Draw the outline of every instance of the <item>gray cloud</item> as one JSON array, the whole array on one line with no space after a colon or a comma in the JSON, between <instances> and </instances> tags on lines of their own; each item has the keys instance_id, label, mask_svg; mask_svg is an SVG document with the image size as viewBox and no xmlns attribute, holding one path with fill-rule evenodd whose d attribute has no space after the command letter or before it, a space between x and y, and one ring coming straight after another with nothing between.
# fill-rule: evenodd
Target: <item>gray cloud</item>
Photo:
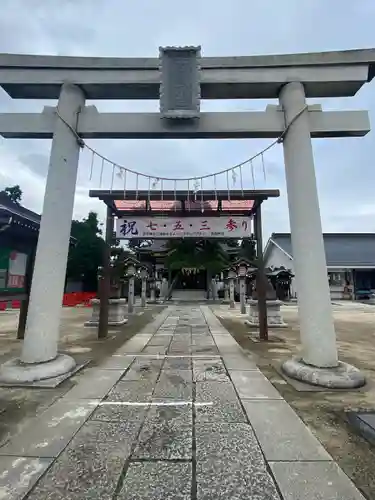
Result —
<instances>
[{"instance_id":1,"label":"gray cloud","mask_svg":"<svg viewBox=\"0 0 375 500\"><path fill-rule=\"evenodd\" d=\"M261 54L335 50L375 46L373 26L375 3L371 0L354 3L349 0L297 0L250 2L246 0L233 0L231 6L212 0L179 3L171 0L127 2L120 0L64 0L1 0L2 14L0 21L0 52L103 56L158 56L158 45L201 44L204 56ZM323 227L325 231L373 231L375 208L373 193L375 174L373 170L374 136L372 132L364 139L316 140L314 145ZM256 140L192 141L103 141L89 141L89 143L117 163L154 175L179 176L200 175L226 168L254 154L269 142ZM20 183L25 190L25 201L33 210L41 210L51 141L0 140L0 184ZM264 209L265 232L289 230L282 149L279 145L266 155L266 182L260 163L254 163L256 187L278 188L281 192L280 199L266 202ZM91 154L84 151L81 156L75 207L75 216L83 216L94 207L103 215L103 207L86 196L89 187L99 187L100 164L96 164L93 179L89 182ZM342 109L369 109L372 121L375 114L375 83L371 83L363 88L354 98L322 101L325 108ZM36 112L53 102L12 100L0 89L0 112ZM94 103L102 111L152 111L158 109L158 102L105 102ZM264 109L266 101L202 102L202 110L237 110ZM243 171L245 187L252 187L252 170L248 167ZM102 183L108 186L111 181L112 166L106 164ZM119 187L123 180L114 177Z\"/></svg>"}]
</instances>

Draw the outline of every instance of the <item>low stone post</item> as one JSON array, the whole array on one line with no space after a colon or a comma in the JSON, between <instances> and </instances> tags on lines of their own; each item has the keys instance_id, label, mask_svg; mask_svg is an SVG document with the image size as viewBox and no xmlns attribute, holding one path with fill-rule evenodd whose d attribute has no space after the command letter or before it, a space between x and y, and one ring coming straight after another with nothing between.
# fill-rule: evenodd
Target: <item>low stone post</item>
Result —
<instances>
[{"instance_id":1,"label":"low stone post","mask_svg":"<svg viewBox=\"0 0 375 500\"><path fill-rule=\"evenodd\" d=\"M166 278L162 278L161 291L161 296L162 296L164 301L165 301L169 298L167 296L168 294L168 288L169 290L168 282Z\"/></svg>"},{"instance_id":2,"label":"low stone post","mask_svg":"<svg viewBox=\"0 0 375 500\"><path fill-rule=\"evenodd\" d=\"M240 308L241 314L246 314L246 277L244 276L240 276L239 280L240 282Z\"/></svg>"},{"instance_id":3,"label":"low stone post","mask_svg":"<svg viewBox=\"0 0 375 500\"><path fill-rule=\"evenodd\" d=\"M230 302L229 306L230 310L235 308L235 282L236 276L237 276L235 271L231 269L228 273L229 283L229 298Z\"/></svg>"},{"instance_id":4,"label":"low stone post","mask_svg":"<svg viewBox=\"0 0 375 500\"><path fill-rule=\"evenodd\" d=\"M150 286L150 303L156 303L156 280L155 276L151 276L149 280Z\"/></svg>"},{"instance_id":5,"label":"low stone post","mask_svg":"<svg viewBox=\"0 0 375 500\"><path fill-rule=\"evenodd\" d=\"M237 261L237 273L239 278L240 290L240 308L241 314L246 314L246 277L248 269L248 263L246 259L241 259Z\"/></svg>"},{"instance_id":6,"label":"low stone post","mask_svg":"<svg viewBox=\"0 0 375 500\"><path fill-rule=\"evenodd\" d=\"M229 301L229 285L228 280L229 279L225 278L224 285L224 301L227 302Z\"/></svg>"},{"instance_id":7,"label":"low stone post","mask_svg":"<svg viewBox=\"0 0 375 500\"><path fill-rule=\"evenodd\" d=\"M129 277L128 286L128 314L132 314L134 311L134 275L130 275Z\"/></svg>"},{"instance_id":8,"label":"low stone post","mask_svg":"<svg viewBox=\"0 0 375 500\"><path fill-rule=\"evenodd\" d=\"M138 260L132 257L128 257L124 262L125 276L128 280L128 315L131 315L134 311L134 284L135 276L137 271L137 267L141 264Z\"/></svg>"},{"instance_id":9,"label":"low stone post","mask_svg":"<svg viewBox=\"0 0 375 500\"><path fill-rule=\"evenodd\" d=\"M218 291L217 282L215 278L214 277L211 281L212 299L215 303L218 299Z\"/></svg>"},{"instance_id":10,"label":"low stone post","mask_svg":"<svg viewBox=\"0 0 375 500\"><path fill-rule=\"evenodd\" d=\"M148 273L146 268L142 268L140 273L141 279L141 307L144 308L146 307L146 293L147 281Z\"/></svg>"}]
</instances>

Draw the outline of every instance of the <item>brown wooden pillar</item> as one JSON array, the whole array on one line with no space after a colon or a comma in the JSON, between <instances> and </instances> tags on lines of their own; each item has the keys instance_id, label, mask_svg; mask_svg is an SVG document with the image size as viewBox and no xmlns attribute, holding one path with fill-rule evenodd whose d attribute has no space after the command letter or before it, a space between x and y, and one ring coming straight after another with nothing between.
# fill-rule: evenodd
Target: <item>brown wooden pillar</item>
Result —
<instances>
[{"instance_id":1,"label":"brown wooden pillar","mask_svg":"<svg viewBox=\"0 0 375 500\"><path fill-rule=\"evenodd\" d=\"M99 283L100 310L99 315L98 338L103 338L107 337L108 333L109 300L110 296L110 268L111 246L113 241L114 219L111 207L107 207L105 241L103 253L103 265L102 274Z\"/></svg>"},{"instance_id":2,"label":"brown wooden pillar","mask_svg":"<svg viewBox=\"0 0 375 500\"><path fill-rule=\"evenodd\" d=\"M21 301L19 316L18 326L17 333L17 339L24 339L28 310L31 286L35 257L36 249L36 245L28 256L27 261L26 273L25 278L25 286L26 298Z\"/></svg>"},{"instance_id":3,"label":"brown wooden pillar","mask_svg":"<svg viewBox=\"0 0 375 500\"><path fill-rule=\"evenodd\" d=\"M257 207L254 219L254 230L256 241L257 263L256 285L258 302L259 326L259 330L260 340L268 341L268 335L267 311L266 298L266 279L264 271L263 250L262 233L261 202Z\"/></svg>"}]
</instances>

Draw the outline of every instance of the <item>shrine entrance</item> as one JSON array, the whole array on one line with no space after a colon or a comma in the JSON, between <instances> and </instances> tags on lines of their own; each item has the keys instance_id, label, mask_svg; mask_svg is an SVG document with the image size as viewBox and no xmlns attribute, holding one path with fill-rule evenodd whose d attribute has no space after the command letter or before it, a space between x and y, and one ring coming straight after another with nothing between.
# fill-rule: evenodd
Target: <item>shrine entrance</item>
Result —
<instances>
[{"instance_id":1,"label":"shrine entrance","mask_svg":"<svg viewBox=\"0 0 375 500\"><path fill-rule=\"evenodd\" d=\"M262 201L279 196L279 190L230 190L169 191L150 190L146 191L102 190L91 190L89 196L104 201L107 207L107 223L106 240L107 250L104 266L103 278L109 282L109 261L110 249L115 240L150 239L177 240L214 240L219 241L231 239L236 240L254 238L256 242L257 285L259 305L260 338L266 339L268 335L265 284L263 277L263 253L261 211ZM207 286L207 270L196 267L199 273L180 272L169 273L169 284L184 290L193 287L203 291ZM102 328L108 328L104 318L101 323ZM101 304L105 304L107 298L103 297ZM108 290L110 286L104 286L101 290ZM101 314L107 314L105 306ZM100 332L100 336L105 336L107 332Z\"/></svg>"},{"instance_id":2,"label":"shrine entrance","mask_svg":"<svg viewBox=\"0 0 375 500\"><path fill-rule=\"evenodd\" d=\"M317 370L326 380L328 368L331 387L339 381L345 386L362 384L365 380L351 371L343 382L338 356L327 274L311 138L364 136L370 131L368 112L364 111L323 111L321 104L308 105L306 98L332 98L352 96L375 76L375 49L322 53L229 57L201 57L201 47L160 47L159 58L103 58L0 54L0 85L13 99L58 99L57 107L47 107L40 113L0 113L0 135L7 138L53 139L31 290L25 337L20 359L11 360L1 367L0 379L7 382L38 380L74 370L75 359L57 353L60 321L80 150L87 150L100 159L100 188L104 171L112 173L111 191L116 191L113 182L117 174L122 178L124 196L128 191L127 178L131 174L135 190L133 200L140 201L139 179L148 181L149 188L142 201L147 204L160 184L159 202L167 182L171 183L171 202L184 182L188 191L180 208L189 211L190 202L218 201L215 211L219 212L224 201L233 202L230 191L238 177L240 187L237 200L254 200L244 189L252 179L255 190L253 160L263 163L265 152L280 143L283 147L294 263L298 287L298 306L303 349L301 357L284 364L284 368L290 376L318 383ZM118 165L95 150L84 141L101 138L134 139L232 139L271 138L273 142L240 164L206 175L155 179L153 167L148 175L136 168ZM138 100L159 100L160 113L105 113L86 105L86 101L99 99ZM200 112L201 99L278 99L278 105L268 105L264 111L216 112ZM188 229L168 228L163 237L171 238L171 233L197 238L201 229L196 227L194 214L188 213L192 224ZM153 238L156 230L147 218L136 221L144 237ZM207 238L223 238L222 216L217 213L216 222L220 223L211 230L204 228ZM220 188L226 187L223 197L215 198L216 188L205 201L206 187L216 186L217 177L221 177ZM124 221L122 237L127 237L135 228ZM238 237L248 237L251 228L242 226L243 218L239 224L246 234ZM113 215L110 210L106 217L110 221Z\"/></svg>"},{"instance_id":3,"label":"shrine entrance","mask_svg":"<svg viewBox=\"0 0 375 500\"><path fill-rule=\"evenodd\" d=\"M207 270L203 268L183 268L180 270L173 270L171 273L171 277L172 281L176 279L174 288L177 290L207 290Z\"/></svg>"}]
</instances>

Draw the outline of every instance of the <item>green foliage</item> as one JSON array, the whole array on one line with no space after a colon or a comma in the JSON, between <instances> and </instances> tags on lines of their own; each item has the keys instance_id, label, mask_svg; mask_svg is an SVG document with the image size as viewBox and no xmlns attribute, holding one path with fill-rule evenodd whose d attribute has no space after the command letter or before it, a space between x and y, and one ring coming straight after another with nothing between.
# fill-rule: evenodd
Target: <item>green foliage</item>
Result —
<instances>
[{"instance_id":1,"label":"green foliage","mask_svg":"<svg viewBox=\"0 0 375 500\"><path fill-rule=\"evenodd\" d=\"M3 193L7 195L7 196L13 203L20 204L20 203L22 199L22 195L23 193L19 185L15 185L13 186L7 187L1 192Z\"/></svg>"},{"instance_id":2,"label":"green foliage","mask_svg":"<svg viewBox=\"0 0 375 500\"><path fill-rule=\"evenodd\" d=\"M251 261L255 261L256 257L256 241L252 239L246 238L248 239L243 239L241 243L241 248L239 256L247 259Z\"/></svg>"},{"instance_id":3,"label":"green foliage","mask_svg":"<svg viewBox=\"0 0 375 500\"><path fill-rule=\"evenodd\" d=\"M67 278L71 280L82 281L84 290L87 291L96 291L97 287L97 268L102 265L104 247L105 243L101 236L102 232L99 226L98 218L96 212L89 212L88 216L81 221L75 220L72 221L71 236L76 239L76 244L70 248L68 259L67 272Z\"/></svg>"},{"instance_id":4,"label":"green foliage","mask_svg":"<svg viewBox=\"0 0 375 500\"><path fill-rule=\"evenodd\" d=\"M211 274L220 273L228 264L228 256L221 246L219 241L215 240L199 240L187 239L179 240L176 239L167 241L170 252L166 259L166 267L175 270L183 268L204 268Z\"/></svg>"}]
</instances>

